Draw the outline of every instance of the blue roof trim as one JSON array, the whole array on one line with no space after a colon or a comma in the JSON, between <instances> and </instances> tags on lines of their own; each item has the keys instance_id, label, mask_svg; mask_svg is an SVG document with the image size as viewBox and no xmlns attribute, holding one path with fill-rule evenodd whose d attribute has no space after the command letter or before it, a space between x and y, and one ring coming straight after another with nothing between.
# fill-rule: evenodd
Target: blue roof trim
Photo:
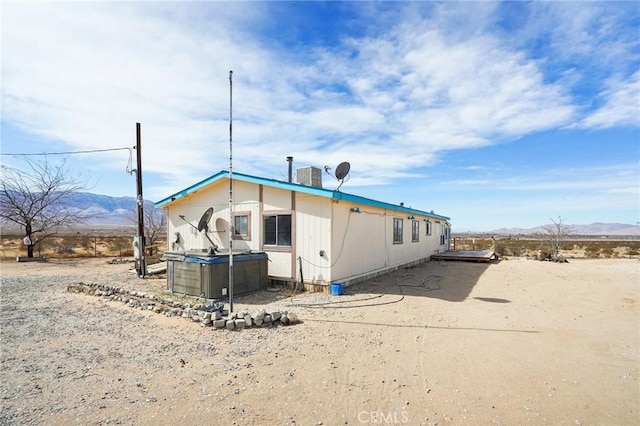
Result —
<instances>
[{"instance_id":1,"label":"blue roof trim","mask_svg":"<svg viewBox=\"0 0 640 426\"><path fill-rule=\"evenodd\" d=\"M295 183L286 182L239 173L234 173L233 177L237 180L257 184L265 185L281 189L299 192L331 199L342 200L364 205L397 211L415 215L420 215L442 220L449 221L449 217L440 215L433 213L389 203L378 201L363 197L337 191L320 188L311 187ZM200 189L229 176L228 171L221 171L197 183L167 197L155 203L155 208L160 208L164 207L172 202L196 192Z\"/></svg>"},{"instance_id":2,"label":"blue roof trim","mask_svg":"<svg viewBox=\"0 0 640 426\"><path fill-rule=\"evenodd\" d=\"M212 176L186 188L163 199L153 204L156 208L160 208L178 199L179 198L184 197L218 180L222 177L228 175L228 172L222 171Z\"/></svg>"},{"instance_id":3,"label":"blue roof trim","mask_svg":"<svg viewBox=\"0 0 640 426\"><path fill-rule=\"evenodd\" d=\"M415 215L427 216L435 219L439 219L447 221L451 219L449 217L433 213L411 208L385 202L378 201L367 198L337 191L332 191L334 194L333 199L342 200L364 205L402 212Z\"/></svg>"}]
</instances>

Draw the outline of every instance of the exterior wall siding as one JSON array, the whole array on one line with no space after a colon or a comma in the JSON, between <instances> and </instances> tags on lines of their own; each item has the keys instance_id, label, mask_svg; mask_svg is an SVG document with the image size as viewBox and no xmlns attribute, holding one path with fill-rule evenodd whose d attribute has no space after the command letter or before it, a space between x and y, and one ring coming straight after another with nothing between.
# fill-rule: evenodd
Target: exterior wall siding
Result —
<instances>
[{"instance_id":1,"label":"exterior wall siding","mask_svg":"<svg viewBox=\"0 0 640 426\"><path fill-rule=\"evenodd\" d=\"M419 238L417 242L412 241L412 221L407 213L382 207L356 204L350 201L320 197L316 195L242 181L234 181L234 212L249 215L250 236L243 239L234 239L234 250L265 251L269 257L269 276L286 280L300 279L300 266L298 256L302 261L302 271L305 283L327 285L333 282L354 283L366 277L375 276L403 265L412 264L428 259L431 255L448 249L448 222L424 216L414 216L419 224ZM222 249L228 249L229 230L228 181L223 179L172 202L168 207L168 250L208 250L210 243L203 233L195 229L202 214L209 208L213 208L213 215L209 223L209 238ZM292 213L292 247L263 247L263 214L275 212ZM394 217L403 221L403 241L400 245L393 242L393 227ZM431 224L431 234L427 236L426 223L427 218ZM176 245L176 233L180 234L181 245Z\"/></svg>"},{"instance_id":2,"label":"exterior wall siding","mask_svg":"<svg viewBox=\"0 0 640 426\"><path fill-rule=\"evenodd\" d=\"M419 230L418 241L412 241L412 219L405 213L355 205L347 203L334 204L333 213L332 252L336 258L332 274L332 280L346 283L357 282L360 278L388 270L392 270L402 265L414 263L427 259L434 253L446 250L445 246L440 244L440 237L439 226L431 218L432 228L431 235L426 235L426 217L414 216L419 224ZM393 225L394 219L400 219L403 223L402 243L394 245L393 236ZM351 210L358 207L360 214ZM447 223L442 222L443 226Z\"/></svg>"},{"instance_id":3,"label":"exterior wall siding","mask_svg":"<svg viewBox=\"0 0 640 426\"><path fill-rule=\"evenodd\" d=\"M228 195L226 200L224 192L220 190L221 184L200 190L195 194L180 200L171 206L168 210L168 250L208 250L210 243L202 232L198 232L196 228L200 219L208 208L213 208L213 215L209 223L210 232L209 236L214 243L222 248L228 247L228 204ZM177 239L176 232L180 234L181 245L175 244ZM212 232L222 230L227 232ZM184 216L184 221L180 216Z\"/></svg>"},{"instance_id":4,"label":"exterior wall siding","mask_svg":"<svg viewBox=\"0 0 640 426\"><path fill-rule=\"evenodd\" d=\"M296 257L302 257L302 271L305 282L325 285L331 283L331 262L332 258L331 235L331 201L329 200L304 194L297 194L296 201L296 222L297 226L296 243ZM300 280L299 263L296 270L296 278Z\"/></svg>"},{"instance_id":5,"label":"exterior wall siding","mask_svg":"<svg viewBox=\"0 0 640 426\"><path fill-rule=\"evenodd\" d=\"M291 191L265 186L263 188L263 210L266 211L288 210L292 210L291 200Z\"/></svg>"}]
</instances>

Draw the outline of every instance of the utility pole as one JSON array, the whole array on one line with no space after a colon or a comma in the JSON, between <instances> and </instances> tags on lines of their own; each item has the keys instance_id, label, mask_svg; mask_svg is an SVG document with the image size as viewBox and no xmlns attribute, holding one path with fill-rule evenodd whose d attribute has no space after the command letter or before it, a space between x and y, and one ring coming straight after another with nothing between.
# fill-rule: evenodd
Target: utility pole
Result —
<instances>
[{"instance_id":1,"label":"utility pole","mask_svg":"<svg viewBox=\"0 0 640 426\"><path fill-rule=\"evenodd\" d=\"M233 71L229 71L229 86L230 94L229 98L230 102L229 107L229 306L229 312L233 313L233 295L234 291L233 289L234 285L233 268L233 240L234 228L233 205L233 185L232 162L232 79Z\"/></svg>"},{"instance_id":2,"label":"utility pole","mask_svg":"<svg viewBox=\"0 0 640 426\"><path fill-rule=\"evenodd\" d=\"M136 172L137 194L136 200L137 206L138 230L137 237L133 244L137 244L138 256L136 260L137 264L136 269L139 277L143 278L147 275L145 254L144 221L144 211L143 207L144 203L142 187L141 150L141 124L136 122L136 145L137 163Z\"/></svg>"}]
</instances>

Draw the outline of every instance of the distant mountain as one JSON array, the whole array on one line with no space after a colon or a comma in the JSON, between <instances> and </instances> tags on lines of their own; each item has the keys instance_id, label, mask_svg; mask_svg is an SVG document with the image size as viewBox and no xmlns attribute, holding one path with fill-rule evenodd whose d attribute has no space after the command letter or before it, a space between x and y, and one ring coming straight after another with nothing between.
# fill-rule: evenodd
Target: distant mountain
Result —
<instances>
[{"instance_id":1,"label":"distant mountain","mask_svg":"<svg viewBox=\"0 0 640 426\"><path fill-rule=\"evenodd\" d=\"M66 201L75 209L80 210L89 215L90 219L83 224L90 226L134 226L136 218L137 206L135 197L114 197L84 192L77 192L69 195ZM154 204L150 201L145 201L144 206L145 209L154 209Z\"/></svg>"},{"instance_id":2,"label":"distant mountain","mask_svg":"<svg viewBox=\"0 0 640 426\"><path fill-rule=\"evenodd\" d=\"M129 229L135 230L137 223L137 205L135 197L114 197L84 192L76 192L70 194L65 197L65 203L73 211L79 212L84 216L88 216L88 220L72 226L67 230L62 230L62 232L76 231L89 228L94 231L98 230ZM10 223L3 225L2 230L4 234L9 234L15 232L23 232L18 227ZM154 210L154 203L146 199L144 203L145 214Z\"/></svg>"},{"instance_id":3,"label":"distant mountain","mask_svg":"<svg viewBox=\"0 0 640 426\"><path fill-rule=\"evenodd\" d=\"M135 226L137 206L135 197L114 197L84 192L77 192L70 195L67 201L72 207L90 214L91 219L84 224L90 226L120 227L125 226ZM640 226L628 224L610 223L593 223L588 225L569 225L572 229L574 235L597 236L640 236ZM475 234L511 235L528 235L544 233L544 229L540 226L529 228L502 228L484 232L469 232ZM153 202L146 200L144 206L145 210L154 208ZM454 233L467 233L464 231L454 229Z\"/></svg>"},{"instance_id":4,"label":"distant mountain","mask_svg":"<svg viewBox=\"0 0 640 426\"><path fill-rule=\"evenodd\" d=\"M568 225L572 230L572 235L599 236L640 236L640 226L628 224L610 223L593 223L588 225ZM502 228L486 232L490 234L503 235L528 235L545 233L543 228L541 226L530 228Z\"/></svg>"}]
</instances>

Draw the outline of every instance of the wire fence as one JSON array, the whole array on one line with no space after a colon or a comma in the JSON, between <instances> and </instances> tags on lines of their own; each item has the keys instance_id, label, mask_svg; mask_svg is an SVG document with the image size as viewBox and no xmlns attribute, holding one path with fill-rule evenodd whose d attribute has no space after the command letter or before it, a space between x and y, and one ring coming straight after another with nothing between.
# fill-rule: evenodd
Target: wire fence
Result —
<instances>
[{"instance_id":1,"label":"wire fence","mask_svg":"<svg viewBox=\"0 0 640 426\"><path fill-rule=\"evenodd\" d=\"M64 236L52 236L37 242L34 247L34 255L39 257L58 258L114 257L133 257L133 238L129 236L115 236L69 235ZM27 248L22 241L23 237L18 235L1 235L0 240L0 257L9 258L26 255ZM157 241L147 249L162 253L162 248L166 246L166 241Z\"/></svg>"}]
</instances>

